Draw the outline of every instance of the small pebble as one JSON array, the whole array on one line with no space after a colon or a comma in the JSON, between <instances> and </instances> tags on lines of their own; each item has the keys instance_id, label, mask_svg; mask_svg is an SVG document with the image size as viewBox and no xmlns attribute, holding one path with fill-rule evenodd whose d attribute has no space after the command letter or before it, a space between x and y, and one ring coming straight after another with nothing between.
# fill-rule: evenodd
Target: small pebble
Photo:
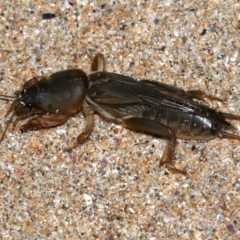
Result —
<instances>
[{"instance_id":1,"label":"small pebble","mask_svg":"<svg viewBox=\"0 0 240 240\"><path fill-rule=\"evenodd\" d=\"M52 13L43 13L42 15L42 19L45 20L46 20L50 19L55 18L56 15Z\"/></svg>"}]
</instances>

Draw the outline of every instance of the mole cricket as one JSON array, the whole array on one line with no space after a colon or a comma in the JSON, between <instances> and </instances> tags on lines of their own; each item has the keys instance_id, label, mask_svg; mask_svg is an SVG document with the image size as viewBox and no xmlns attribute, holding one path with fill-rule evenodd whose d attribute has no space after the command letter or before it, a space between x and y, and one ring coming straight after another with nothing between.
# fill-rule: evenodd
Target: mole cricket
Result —
<instances>
[{"instance_id":1,"label":"mole cricket","mask_svg":"<svg viewBox=\"0 0 240 240\"><path fill-rule=\"evenodd\" d=\"M25 120L26 122L20 126L22 132L53 127L64 123L70 117L82 110L86 120L85 127L82 133L77 137L77 143L71 149L84 142L89 136L92 131L94 122L93 116L95 112L108 121L117 123L132 130L148 134L155 135L168 141L159 164L170 164L173 158L176 142L176 138L201 140L210 140L216 138L223 138L240 140L240 135L236 135L228 131L235 129L231 123L226 120L240 120L240 116L228 113L219 112L198 101L207 98L211 100L219 100L219 99L206 94L202 91L198 90L185 91L182 89L169 85L148 80L139 81L133 78L120 74L104 71L105 65L103 55L99 53L92 59L91 70L93 72L88 75L83 71L77 68L64 70L45 76L35 77L28 81L23 85L22 90L17 92L15 96L4 95L0 95L0 99L5 100L12 100L13 102L6 116L10 115L0 141L2 141L10 124L15 125L19 122Z\"/></svg>"}]
</instances>

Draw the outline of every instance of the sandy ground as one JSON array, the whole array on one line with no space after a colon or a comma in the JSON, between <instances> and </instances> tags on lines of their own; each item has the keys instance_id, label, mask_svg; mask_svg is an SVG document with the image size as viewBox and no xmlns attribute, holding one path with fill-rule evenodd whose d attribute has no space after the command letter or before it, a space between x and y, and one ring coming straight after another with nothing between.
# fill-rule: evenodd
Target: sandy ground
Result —
<instances>
[{"instance_id":1,"label":"sandy ground","mask_svg":"<svg viewBox=\"0 0 240 240\"><path fill-rule=\"evenodd\" d=\"M164 140L131 131L113 123L108 123L95 114L95 126L89 140L69 153L63 149L72 145L84 126L84 116L80 113L70 119L63 125L55 128L24 133L19 133L19 125L10 128L0 146L0 239L176 239L240 239L240 146L238 141L217 139L210 141L178 140L175 156L175 166L188 172L190 176L184 176L170 172L165 167L159 168L159 160L166 144ZM175 1L171 0L157 1L104 1L41 1L21 0L0 2L0 93L11 95L29 79L35 76L47 74L73 67L79 67L89 74L90 62L85 52L93 54L100 52L104 54L108 71L125 74L140 79L150 79L188 89L200 89L208 93L225 99L224 103L209 100L207 104L218 110L239 114L240 95L240 63L239 59L240 45L240 2L231 0L223 1ZM10 102L1 101L0 110L0 132L4 129L7 118L4 116L10 106ZM56 17L49 19L42 19L43 13L53 13ZM240 127L239 123L233 122L236 127Z\"/></svg>"}]
</instances>

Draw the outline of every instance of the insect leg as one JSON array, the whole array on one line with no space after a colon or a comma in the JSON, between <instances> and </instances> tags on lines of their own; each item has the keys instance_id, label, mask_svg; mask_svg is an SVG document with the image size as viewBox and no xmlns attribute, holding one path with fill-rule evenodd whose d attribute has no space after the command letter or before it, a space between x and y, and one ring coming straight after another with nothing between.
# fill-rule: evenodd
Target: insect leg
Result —
<instances>
[{"instance_id":1,"label":"insect leg","mask_svg":"<svg viewBox=\"0 0 240 240\"><path fill-rule=\"evenodd\" d=\"M91 62L91 69L90 67L91 72L104 71L105 71L105 63L103 54L99 53L97 53L93 58L91 55L87 50L86 53Z\"/></svg>"},{"instance_id":2,"label":"insect leg","mask_svg":"<svg viewBox=\"0 0 240 240\"><path fill-rule=\"evenodd\" d=\"M26 132L24 131L34 130L53 127L61 124L65 122L69 117L69 115L63 115L65 114L59 115L48 114L46 115L42 115L31 119L26 123L21 126L21 131Z\"/></svg>"},{"instance_id":3,"label":"insect leg","mask_svg":"<svg viewBox=\"0 0 240 240\"><path fill-rule=\"evenodd\" d=\"M165 93L170 94L174 96L184 98L190 100L192 100L197 99L205 102L205 98L209 100L220 101L218 102L223 102L224 100L211 95L207 94L200 90L190 90L186 91L180 88L163 83L159 82L156 82L148 80L144 80L140 81L143 82L147 84L147 85L151 85L157 89Z\"/></svg>"},{"instance_id":4,"label":"insect leg","mask_svg":"<svg viewBox=\"0 0 240 240\"><path fill-rule=\"evenodd\" d=\"M189 90L185 92L187 98L191 100L196 99L200 100L205 101L204 98L209 99L207 100L215 101L224 102L224 100L220 98L207 94L200 90Z\"/></svg>"},{"instance_id":5,"label":"insect leg","mask_svg":"<svg viewBox=\"0 0 240 240\"><path fill-rule=\"evenodd\" d=\"M84 143L87 138L88 138L92 131L94 123L94 117L93 113L89 113L87 114L86 115L86 122L84 131L78 136L77 140L78 144L80 144Z\"/></svg>"},{"instance_id":6,"label":"insect leg","mask_svg":"<svg viewBox=\"0 0 240 240\"><path fill-rule=\"evenodd\" d=\"M153 120L140 118L134 117L135 118L130 118L123 121L122 125L130 129L151 134L156 135L163 138L168 140L168 142L160 161L160 166L164 164L170 164L172 160L172 157L174 153L176 142L176 137L173 131L168 127L158 122Z\"/></svg>"},{"instance_id":7,"label":"insect leg","mask_svg":"<svg viewBox=\"0 0 240 240\"><path fill-rule=\"evenodd\" d=\"M72 151L70 150L74 149L85 142L91 133L93 128L94 122L94 111L85 103L83 103L82 111L83 111L86 120L85 121L85 126L83 132L79 134L77 138L77 142L71 147L64 148L64 151Z\"/></svg>"},{"instance_id":8,"label":"insect leg","mask_svg":"<svg viewBox=\"0 0 240 240\"><path fill-rule=\"evenodd\" d=\"M99 71L104 71L105 69L105 63L103 55L104 54L98 53L92 58L91 69L92 72Z\"/></svg>"}]
</instances>

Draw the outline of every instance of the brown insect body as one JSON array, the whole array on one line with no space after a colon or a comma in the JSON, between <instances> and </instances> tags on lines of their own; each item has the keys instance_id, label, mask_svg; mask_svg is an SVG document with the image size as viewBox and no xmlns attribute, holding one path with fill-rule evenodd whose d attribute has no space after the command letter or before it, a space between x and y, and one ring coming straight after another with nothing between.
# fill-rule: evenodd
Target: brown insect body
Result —
<instances>
[{"instance_id":1,"label":"brown insect body","mask_svg":"<svg viewBox=\"0 0 240 240\"><path fill-rule=\"evenodd\" d=\"M170 140L162 158L163 161L170 161L174 151L176 138L191 139L210 140L217 137L224 138L231 138L240 140L240 136L226 132L235 128L225 119L231 119L240 120L240 116L218 112L207 106L194 100L195 98L200 99L208 98L212 99L216 99L209 96L200 91L186 91L167 85L146 80L138 81L132 78L119 74L104 72L97 72L89 75L89 86L86 97L86 101L92 108L106 119L120 123L124 126L134 130L156 135Z\"/></svg>"},{"instance_id":2,"label":"brown insect body","mask_svg":"<svg viewBox=\"0 0 240 240\"><path fill-rule=\"evenodd\" d=\"M27 122L20 127L24 131L53 127L63 123L72 115L76 113L82 108L86 119L86 123L84 131L79 135L77 140L78 144L83 143L89 136L93 128L94 120L93 116L95 111L109 121L113 121L133 130L156 135L169 141L161 159L161 163L166 163L171 161L174 151L176 142L176 138L209 140L216 137L237 139L240 140L240 136L227 132L235 128L225 119L231 119L240 120L240 116L218 112L203 104L194 100L207 98L213 100L220 100L197 90L185 91L181 89L161 83L154 82L147 80L138 81L130 77L115 73L103 72L104 68L104 60L103 55L97 54L92 60L91 70L96 72L92 73L87 76L82 70L76 69L70 69L54 73L48 76L36 77L30 80L24 84L22 92L18 93L16 97L3 95L0 95L0 99L14 99L10 109L7 114L12 113L10 118L0 140L2 141L6 132L7 128L11 123L16 124L20 121L25 120Z\"/></svg>"}]
</instances>

